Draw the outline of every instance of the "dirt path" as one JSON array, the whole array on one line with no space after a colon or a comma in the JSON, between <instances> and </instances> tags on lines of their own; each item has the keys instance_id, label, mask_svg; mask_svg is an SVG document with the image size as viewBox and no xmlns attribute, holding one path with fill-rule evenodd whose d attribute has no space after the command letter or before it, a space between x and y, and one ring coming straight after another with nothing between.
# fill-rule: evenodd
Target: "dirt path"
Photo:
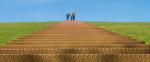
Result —
<instances>
[{"instance_id":1,"label":"dirt path","mask_svg":"<svg viewBox=\"0 0 150 62\"><path fill-rule=\"evenodd\" d=\"M58 24L52 25L51 25L46 28L44 28L27 36L22 37L15 40L14 40L6 45L0 46L0 62L150 62L150 45L146 45L142 42L136 41L135 39L131 39L127 37L122 36L103 29L98 28L94 26L89 25L78 21L66 21Z\"/></svg>"}]
</instances>

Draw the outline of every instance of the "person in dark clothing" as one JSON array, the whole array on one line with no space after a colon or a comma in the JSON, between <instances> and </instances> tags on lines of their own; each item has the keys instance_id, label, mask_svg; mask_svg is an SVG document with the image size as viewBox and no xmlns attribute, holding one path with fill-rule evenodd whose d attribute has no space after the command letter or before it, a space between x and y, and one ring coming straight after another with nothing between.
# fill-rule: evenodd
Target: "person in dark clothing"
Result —
<instances>
[{"instance_id":1,"label":"person in dark clothing","mask_svg":"<svg viewBox=\"0 0 150 62\"><path fill-rule=\"evenodd\" d=\"M75 21L75 12L74 11L70 13L71 21Z\"/></svg>"},{"instance_id":2,"label":"person in dark clothing","mask_svg":"<svg viewBox=\"0 0 150 62\"><path fill-rule=\"evenodd\" d=\"M71 13L67 12L66 17L67 20L69 20L70 16L70 14Z\"/></svg>"},{"instance_id":3,"label":"person in dark clothing","mask_svg":"<svg viewBox=\"0 0 150 62\"><path fill-rule=\"evenodd\" d=\"M68 12L66 13L66 17L67 21L71 20L69 21L75 21L76 15L75 11L71 11L73 12Z\"/></svg>"}]
</instances>

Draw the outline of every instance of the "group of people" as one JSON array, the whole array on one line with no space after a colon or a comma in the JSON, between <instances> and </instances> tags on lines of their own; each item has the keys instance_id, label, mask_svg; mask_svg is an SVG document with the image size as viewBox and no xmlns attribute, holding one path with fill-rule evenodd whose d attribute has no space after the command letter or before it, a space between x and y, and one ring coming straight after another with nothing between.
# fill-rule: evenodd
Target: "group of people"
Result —
<instances>
[{"instance_id":1,"label":"group of people","mask_svg":"<svg viewBox=\"0 0 150 62\"><path fill-rule=\"evenodd\" d=\"M75 21L76 15L75 11L71 11L73 12L67 12L66 17L67 21Z\"/></svg>"}]
</instances>

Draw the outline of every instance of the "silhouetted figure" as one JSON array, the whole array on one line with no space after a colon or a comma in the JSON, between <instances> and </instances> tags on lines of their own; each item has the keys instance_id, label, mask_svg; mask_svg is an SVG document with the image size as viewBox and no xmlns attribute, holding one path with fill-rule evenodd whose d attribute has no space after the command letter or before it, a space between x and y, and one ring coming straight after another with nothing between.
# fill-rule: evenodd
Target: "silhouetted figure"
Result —
<instances>
[{"instance_id":1,"label":"silhouetted figure","mask_svg":"<svg viewBox=\"0 0 150 62\"><path fill-rule=\"evenodd\" d=\"M76 15L75 11L71 11L73 12L68 12L66 13L66 17L67 21L70 20L71 21L75 21Z\"/></svg>"},{"instance_id":2,"label":"silhouetted figure","mask_svg":"<svg viewBox=\"0 0 150 62\"><path fill-rule=\"evenodd\" d=\"M75 12L74 11L70 13L71 21L75 21Z\"/></svg>"},{"instance_id":3,"label":"silhouetted figure","mask_svg":"<svg viewBox=\"0 0 150 62\"><path fill-rule=\"evenodd\" d=\"M70 12L70 17L71 17L70 19L72 22L73 18L73 14L74 13Z\"/></svg>"},{"instance_id":4,"label":"silhouetted figure","mask_svg":"<svg viewBox=\"0 0 150 62\"><path fill-rule=\"evenodd\" d=\"M73 21L75 21L76 15L76 14L73 10L72 15Z\"/></svg>"},{"instance_id":5,"label":"silhouetted figure","mask_svg":"<svg viewBox=\"0 0 150 62\"><path fill-rule=\"evenodd\" d=\"M69 20L70 16L70 14L71 13L67 12L66 17L67 20Z\"/></svg>"}]
</instances>

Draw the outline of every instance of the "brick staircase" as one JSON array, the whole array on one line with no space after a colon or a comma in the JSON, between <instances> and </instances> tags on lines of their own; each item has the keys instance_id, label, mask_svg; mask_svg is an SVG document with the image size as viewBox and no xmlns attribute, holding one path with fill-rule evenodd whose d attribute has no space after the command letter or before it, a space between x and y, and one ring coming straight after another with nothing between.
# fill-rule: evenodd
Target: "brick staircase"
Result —
<instances>
[{"instance_id":1,"label":"brick staircase","mask_svg":"<svg viewBox=\"0 0 150 62\"><path fill-rule=\"evenodd\" d=\"M17 40L12 40L11 42L6 45L1 45L0 48L0 62L150 62L150 45L145 45L144 42L141 42L131 38L119 35L120 34L113 33L109 31L99 28L95 27L97 26L92 26L88 24L82 22L76 21L67 21L53 25L51 25L36 32L33 32L32 34L15 39Z\"/></svg>"}]
</instances>

